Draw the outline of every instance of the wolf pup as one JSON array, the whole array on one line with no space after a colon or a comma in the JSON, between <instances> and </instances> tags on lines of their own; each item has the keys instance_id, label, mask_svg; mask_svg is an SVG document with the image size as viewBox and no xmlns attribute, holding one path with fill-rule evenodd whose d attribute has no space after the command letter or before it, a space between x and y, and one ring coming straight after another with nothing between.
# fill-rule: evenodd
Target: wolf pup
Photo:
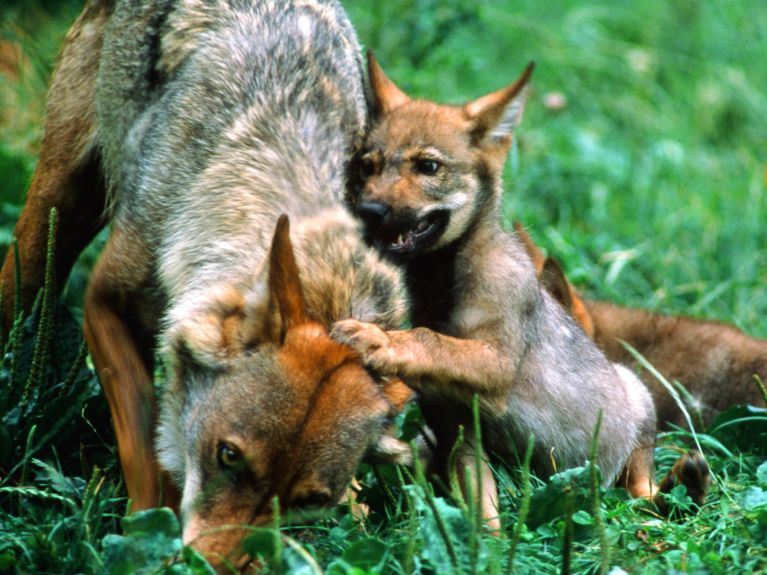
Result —
<instances>
[{"instance_id":1,"label":"wolf pup","mask_svg":"<svg viewBox=\"0 0 767 575\"><path fill-rule=\"evenodd\" d=\"M135 511L161 503L160 466L166 475L165 502L180 503L185 540L222 563L244 532L219 527L258 523L268 518L275 496L284 508L337 502L364 452L377 441L389 416L399 410L412 392L400 382L375 378L352 350L329 339L328 326L350 316L391 329L400 326L406 314L405 288L398 271L364 243L357 222L343 204L348 159L362 140L368 117L358 43L346 15L334 0L249 2L188 0L115 2L90 1L68 35L50 90L45 138L27 203L16 230L24 273L21 295L28 305L39 284L48 209L56 206L59 216L58 280L64 280L76 255L109 219L111 235L91 278L85 301L85 334L112 413L126 486ZM170 379L156 418L152 374L157 341L166 355ZM12 295L14 260L9 255L2 273L7 297ZM152 445L159 424L159 464ZM382 446L400 456L391 440Z\"/></svg>"},{"instance_id":2,"label":"wolf pup","mask_svg":"<svg viewBox=\"0 0 767 575\"><path fill-rule=\"evenodd\" d=\"M767 381L767 341L751 337L732 326L719 322L660 314L601 301L583 299L567 279L557 259L545 256L519 224L514 224L535 265L543 285L567 310L612 361L635 368L636 360L621 342L626 342L633 347L669 381L680 381L687 391L682 397L689 410L700 415L700 423L707 426L719 412L735 404L765 405L765 400L755 380L756 375L763 382ZM684 427L687 423L675 400L653 374L642 368L639 375L651 391L660 427L668 428L671 424Z\"/></svg>"},{"instance_id":3,"label":"wolf pup","mask_svg":"<svg viewBox=\"0 0 767 575\"><path fill-rule=\"evenodd\" d=\"M444 474L458 423L471 430L469 409L474 393L480 398L484 448L495 461L513 461L531 433L535 436L534 467L540 475L585 463L601 412L598 461L606 485L619 479L634 496L652 497L658 492L653 480L654 408L646 387L625 368L611 364L554 300L539 286L533 266L517 236L503 232L498 221L502 167L523 110L526 86L534 67L530 65L514 84L458 108L410 99L385 76L370 54L369 73L377 117L361 153L362 181L356 197L351 198L371 241L393 259L403 263L412 300L412 331L391 331L349 319L334 325L332 336L358 350L377 372L398 376L419 391L423 414L438 438L437 468ZM474 457L471 432L458 464ZM482 503L486 516L495 515L494 502L485 498ZM688 464L706 466L701 458Z\"/></svg>"}]
</instances>

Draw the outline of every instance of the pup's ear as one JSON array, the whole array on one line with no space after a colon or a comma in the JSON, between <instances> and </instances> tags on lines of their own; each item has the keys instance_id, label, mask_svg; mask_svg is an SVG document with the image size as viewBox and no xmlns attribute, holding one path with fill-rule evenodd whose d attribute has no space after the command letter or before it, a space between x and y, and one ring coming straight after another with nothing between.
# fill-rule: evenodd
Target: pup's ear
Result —
<instances>
[{"instance_id":1,"label":"pup's ear","mask_svg":"<svg viewBox=\"0 0 767 575\"><path fill-rule=\"evenodd\" d=\"M537 245L532 239L520 222L515 221L513 224L517 236L522 243L535 268L536 276L540 278L546 259L546 257Z\"/></svg>"},{"instance_id":2,"label":"pup's ear","mask_svg":"<svg viewBox=\"0 0 767 575\"><path fill-rule=\"evenodd\" d=\"M267 331L267 336L272 342L280 344L284 341L287 331L292 327L307 322L306 305L299 273L290 237L289 218L284 214L279 217L276 227L270 252L268 281L269 299L269 307Z\"/></svg>"},{"instance_id":3,"label":"pup's ear","mask_svg":"<svg viewBox=\"0 0 767 575\"><path fill-rule=\"evenodd\" d=\"M581 326L587 336L593 340L595 333L593 319L585 303L572 285L567 279L559 262L551 257L546 257L539 279L543 286Z\"/></svg>"},{"instance_id":4,"label":"pup's ear","mask_svg":"<svg viewBox=\"0 0 767 575\"><path fill-rule=\"evenodd\" d=\"M562 306L568 313L572 313L572 289L566 278L559 262L555 259L549 257L545 259L541 273L539 277L541 284Z\"/></svg>"},{"instance_id":5,"label":"pup's ear","mask_svg":"<svg viewBox=\"0 0 767 575\"><path fill-rule=\"evenodd\" d=\"M478 145L495 145L510 146L513 131L521 121L527 97L527 85L534 69L534 63L530 62L522 74L513 84L464 105L463 109L467 118L473 122L472 135Z\"/></svg>"},{"instance_id":6,"label":"pup's ear","mask_svg":"<svg viewBox=\"0 0 767 575\"><path fill-rule=\"evenodd\" d=\"M368 74L373 102L373 114L376 119L387 114L396 108L410 101L410 98L389 79L378 64L372 50L367 50L368 70Z\"/></svg>"}]
</instances>

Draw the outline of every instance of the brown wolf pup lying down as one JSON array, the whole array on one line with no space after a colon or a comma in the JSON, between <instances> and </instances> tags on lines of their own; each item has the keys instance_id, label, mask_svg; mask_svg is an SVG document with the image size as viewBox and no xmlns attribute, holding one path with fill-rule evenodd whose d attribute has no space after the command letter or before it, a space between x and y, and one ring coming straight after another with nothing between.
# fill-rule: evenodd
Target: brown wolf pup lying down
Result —
<instances>
[{"instance_id":1,"label":"brown wolf pup lying down","mask_svg":"<svg viewBox=\"0 0 767 575\"><path fill-rule=\"evenodd\" d=\"M248 526L268 520L275 496L285 508L332 504L340 498L361 457L381 436L389 416L399 410L412 392L398 381L380 381L363 366L356 352L328 338L328 326L349 316L393 330L406 318L405 289L398 270L363 243L358 223L344 207L347 163L366 128L367 112L359 45L342 7L333 0L211 3L188 0L114 2L92 0L69 32L50 89L45 137L34 179L17 230L23 272L22 297L28 307L41 284L49 209L56 206L60 215L57 277L61 285L77 255L109 220L111 235L90 280L85 303L85 334L112 414L126 486L135 511L165 503L181 508L185 539L221 566L242 561L234 549ZM170 380L157 409L153 390L154 354L159 344L165 352ZM13 301L14 262L11 254L2 269L6 301ZM153 447L158 431L159 457Z\"/></svg>"},{"instance_id":2,"label":"brown wolf pup lying down","mask_svg":"<svg viewBox=\"0 0 767 575\"><path fill-rule=\"evenodd\" d=\"M596 342L610 360L633 367L637 361L621 342L626 342L634 348L669 381L679 381L689 393L681 396L691 412L700 414L703 425L708 425L716 414L733 405L742 404L765 406L765 400L755 380L755 376L767 383L767 341L751 337L731 326L718 322L666 315L582 298L566 278L560 265L555 259L545 256L520 225L515 224L518 235L522 238L544 286L573 316L588 336ZM687 426L684 415L669 392L650 371L642 369L639 374L652 393L659 425L664 428L671 424Z\"/></svg>"},{"instance_id":3,"label":"brown wolf pup lying down","mask_svg":"<svg viewBox=\"0 0 767 575\"><path fill-rule=\"evenodd\" d=\"M361 182L352 200L370 241L403 266L412 300L413 330L393 331L350 319L334 325L332 336L358 350L377 372L401 378L419 392L424 417L437 436L436 469L445 474L459 423L470 431L472 396L479 395L484 448L492 461L512 461L532 433L535 437L534 466L539 475L585 463L598 418L602 414L597 457L605 485L618 481L636 497L655 497L658 491L653 478L653 448L656 429L653 403L645 386L628 369L611 363L539 284L533 265L517 235L502 231L498 220L502 168L524 106L524 89L533 70L531 65L513 85L461 106L446 106L409 98L387 78L369 54L369 73L377 116L361 154ZM698 471L688 489L701 503L707 487L708 469L700 454L691 454L674 467L678 476L687 467ZM487 518L498 517L491 475L485 470L483 508ZM473 461L475 446L470 432L458 465ZM664 482L664 490L673 486L673 479Z\"/></svg>"}]
</instances>

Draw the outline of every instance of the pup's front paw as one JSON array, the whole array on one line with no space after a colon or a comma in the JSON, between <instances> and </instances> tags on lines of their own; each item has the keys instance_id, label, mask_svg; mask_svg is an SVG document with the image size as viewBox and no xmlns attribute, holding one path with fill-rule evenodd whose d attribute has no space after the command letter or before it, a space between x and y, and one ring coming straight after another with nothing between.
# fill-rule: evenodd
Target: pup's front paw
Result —
<instances>
[{"instance_id":1,"label":"pup's front paw","mask_svg":"<svg viewBox=\"0 0 767 575\"><path fill-rule=\"evenodd\" d=\"M386 332L376 325L357 321L352 319L348 319L337 322L332 326L330 334L333 339L352 348L359 353L367 364L378 370L386 371L386 367L390 367L388 359L390 354L390 339Z\"/></svg>"}]
</instances>

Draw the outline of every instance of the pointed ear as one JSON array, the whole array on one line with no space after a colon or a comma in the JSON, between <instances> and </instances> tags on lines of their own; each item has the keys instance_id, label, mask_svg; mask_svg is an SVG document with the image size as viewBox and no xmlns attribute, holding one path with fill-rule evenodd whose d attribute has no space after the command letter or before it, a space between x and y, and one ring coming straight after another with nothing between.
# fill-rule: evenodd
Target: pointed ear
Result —
<instances>
[{"instance_id":1,"label":"pointed ear","mask_svg":"<svg viewBox=\"0 0 767 575\"><path fill-rule=\"evenodd\" d=\"M520 222L515 221L513 224L515 230L518 237L522 243L535 268L536 276L540 278L546 259L546 257L524 228Z\"/></svg>"},{"instance_id":2,"label":"pointed ear","mask_svg":"<svg viewBox=\"0 0 767 575\"><path fill-rule=\"evenodd\" d=\"M511 134L521 121L527 96L527 85L535 67L531 61L519 78L511 85L466 104L463 109L466 117L474 123L473 136L478 144L500 145L509 146L511 142Z\"/></svg>"},{"instance_id":3,"label":"pointed ear","mask_svg":"<svg viewBox=\"0 0 767 575\"><path fill-rule=\"evenodd\" d=\"M368 68L368 74L373 102L373 114L376 119L387 114L396 108L410 101L410 98L389 79L378 64L372 50L367 50Z\"/></svg>"},{"instance_id":4,"label":"pointed ear","mask_svg":"<svg viewBox=\"0 0 767 575\"><path fill-rule=\"evenodd\" d=\"M282 343L288 330L292 327L307 321L306 306L299 273L290 237L290 230L288 217L284 214L279 217L274 234L270 253L268 282L269 298L269 324L267 328L267 333L272 342Z\"/></svg>"},{"instance_id":5,"label":"pointed ear","mask_svg":"<svg viewBox=\"0 0 767 575\"><path fill-rule=\"evenodd\" d=\"M558 261L550 257L546 258L539 278L542 285L556 301L558 301L568 313L572 313L572 297L571 288Z\"/></svg>"},{"instance_id":6,"label":"pointed ear","mask_svg":"<svg viewBox=\"0 0 767 575\"><path fill-rule=\"evenodd\" d=\"M581 326L584 332L589 338L594 339L595 329L593 319L584 301L566 277L560 264L554 258L546 258L540 279L543 286Z\"/></svg>"}]
</instances>

